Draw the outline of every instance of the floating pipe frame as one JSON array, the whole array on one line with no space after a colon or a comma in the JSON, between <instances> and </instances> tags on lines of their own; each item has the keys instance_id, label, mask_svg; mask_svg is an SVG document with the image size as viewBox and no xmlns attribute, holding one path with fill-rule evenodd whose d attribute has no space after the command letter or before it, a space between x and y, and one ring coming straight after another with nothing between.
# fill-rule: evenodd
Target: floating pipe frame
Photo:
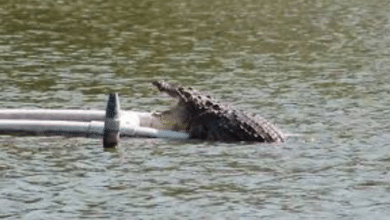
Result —
<instances>
[{"instance_id":1,"label":"floating pipe frame","mask_svg":"<svg viewBox=\"0 0 390 220\"><path fill-rule=\"evenodd\" d=\"M0 109L0 134L27 135L51 135L84 136L90 137L103 136L106 117L106 111L102 110L63 110L41 109ZM189 139L189 133L168 130L164 130L160 122L151 113L131 111L123 111L118 109L119 131L121 136L134 137L164 138L171 139Z\"/></svg>"}]
</instances>

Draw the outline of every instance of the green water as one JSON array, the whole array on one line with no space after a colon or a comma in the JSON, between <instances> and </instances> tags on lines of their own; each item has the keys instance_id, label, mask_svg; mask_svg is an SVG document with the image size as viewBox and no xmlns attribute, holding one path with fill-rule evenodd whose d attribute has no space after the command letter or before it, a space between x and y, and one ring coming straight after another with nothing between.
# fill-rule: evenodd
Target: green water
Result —
<instances>
[{"instance_id":1,"label":"green water","mask_svg":"<svg viewBox=\"0 0 390 220\"><path fill-rule=\"evenodd\" d=\"M390 22L388 14L390 5L382 1L319 1L223 0L212 1L170 0L166 1L90 0L3 0L0 7L0 108L105 109L106 94L113 92L120 94L122 108L143 111L165 110L172 102L149 85L152 79L163 79L202 90L229 104L261 115L273 121L287 132L302 135L291 138L283 145L209 143L196 141L178 142L149 139L124 139L117 151L103 151L100 139L52 137L32 137L0 136L0 218L11 219L259 219L385 219L390 213L390 163L389 70Z\"/></svg>"}]
</instances>

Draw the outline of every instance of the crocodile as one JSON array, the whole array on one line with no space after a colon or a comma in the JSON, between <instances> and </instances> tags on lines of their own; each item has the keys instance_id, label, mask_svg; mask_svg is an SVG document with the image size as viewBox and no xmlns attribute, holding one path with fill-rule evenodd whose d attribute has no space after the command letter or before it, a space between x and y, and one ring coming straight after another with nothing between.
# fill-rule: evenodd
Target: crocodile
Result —
<instances>
[{"instance_id":1,"label":"crocodile","mask_svg":"<svg viewBox=\"0 0 390 220\"><path fill-rule=\"evenodd\" d=\"M186 88L178 85L173 85L162 80L158 81L152 81L152 85L156 86L159 91L165 93L178 100L178 104L169 110L159 113L154 113L154 116L158 118L163 123L165 128L171 130L188 132L191 139L199 139L212 141L231 142L245 141L252 142L278 143L286 141L286 136L281 130L264 118L254 114L250 114L218 102L211 97L200 92L191 87Z\"/></svg>"}]
</instances>

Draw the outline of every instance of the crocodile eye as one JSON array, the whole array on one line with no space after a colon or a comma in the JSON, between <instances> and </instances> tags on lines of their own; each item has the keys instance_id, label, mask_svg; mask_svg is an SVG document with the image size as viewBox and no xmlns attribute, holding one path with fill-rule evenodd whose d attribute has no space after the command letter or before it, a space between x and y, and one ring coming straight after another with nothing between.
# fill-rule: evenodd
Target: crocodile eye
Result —
<instances>
[{"instance_id":1,"label":"crocodile eye","mask_svg":"<svg viewBox=\"0 0 390 220\"><path fill-rule=\"evenodd\" d=\"M202 97L200 96L196 97L199 99L202 99Z\"/></svg>"},{"instance_id":2,"label":"crocodile eye","mask_svg":"<svg viewBox=\"0 0 390 220\"><path fill-rule=\"evenodd\" d=\"M211 96L209 95L205 96L210 99L211 99Z\"/></svg>"}]
</instances>

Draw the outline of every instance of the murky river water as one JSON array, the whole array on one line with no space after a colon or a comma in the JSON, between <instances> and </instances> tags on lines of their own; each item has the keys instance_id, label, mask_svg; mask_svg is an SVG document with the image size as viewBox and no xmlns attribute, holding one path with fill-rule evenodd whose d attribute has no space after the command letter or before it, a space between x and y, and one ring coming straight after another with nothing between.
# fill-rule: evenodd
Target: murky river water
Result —
<instances>
[{"instance_id":1,"label":"murky river water","mask_svg":"<svg viewBox=\"0 0 390 220\"><path fill-rule=\"evenodd\" d=\"M152 139L126 139L121 142L121 147L114 151L103 151L100 139L53 137L28 137L0 136L0 218L13 219L283 219L386 219L390 214L390 119L389 114L390 50L390 4L385 1L325 1L223 0L211 1L171 0L165 1L147 0L139 1L117 0L2 0L0 7L0 108L49 108L104 109L107 92L120 92L121 108L145 111L163 110L172 103L149 85L151 79L163 79L205 90L228 103L269 118L289 133L301 134L278 146L259 144L231 144L187 141L180 142Z\"/></svg>"}]
</instances>

